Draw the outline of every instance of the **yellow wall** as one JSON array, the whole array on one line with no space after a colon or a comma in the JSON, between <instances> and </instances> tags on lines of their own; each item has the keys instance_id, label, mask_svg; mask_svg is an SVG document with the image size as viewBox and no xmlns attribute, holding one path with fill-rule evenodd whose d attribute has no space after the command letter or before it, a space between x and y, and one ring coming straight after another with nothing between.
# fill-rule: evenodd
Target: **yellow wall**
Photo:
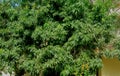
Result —
<instances>
[{"instance_id":1,"label":"yellow wall","mask_svg":"<svg viewBox=\"0 0 120 76\"><path fill-rule=\"evenodd\" d=\"M103 58L103 67L100 72L101 72L101 76L120 76L120 61L116 58L111 59Z\"/></svg>"}]
</instances>

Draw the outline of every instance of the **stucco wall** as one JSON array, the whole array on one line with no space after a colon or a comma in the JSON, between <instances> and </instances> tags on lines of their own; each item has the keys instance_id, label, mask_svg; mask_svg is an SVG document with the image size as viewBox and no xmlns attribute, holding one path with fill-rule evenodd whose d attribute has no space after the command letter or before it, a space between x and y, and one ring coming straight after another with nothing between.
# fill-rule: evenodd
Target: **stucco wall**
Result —
<instances>
[{"instance_id":1,"label":"stucco wall","mask_svg":"<svg viewBox=\"0 0 120 76\"><path fill-rule=\"evenodd\" d=\"M102 74L99 76L120 76L120 61L116 58L111 59L103 58L103 67L100 72Z\"/></svg>"}]
</instances>

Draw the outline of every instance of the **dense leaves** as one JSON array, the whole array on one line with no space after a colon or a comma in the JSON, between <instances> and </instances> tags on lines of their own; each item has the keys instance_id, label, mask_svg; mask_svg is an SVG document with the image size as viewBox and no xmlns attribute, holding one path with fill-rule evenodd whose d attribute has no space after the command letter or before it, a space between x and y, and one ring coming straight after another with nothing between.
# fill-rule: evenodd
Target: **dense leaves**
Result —
<instances>
[{"instance_id":1,"label":"dense leaves","mask_svg":"<svg viewBox=\"0 0 120 76\"><path fill-rule=\"evenodd\" d=\"M1 10L0 11L0 60L0 69L3 70L6 66L11 71L15 71L16 75L16 76L20 76L26 73L28 73L32 76L39 76L37 75L46 76L84 76L95 75L98 69L102 66L102 62L97 53L93 52L97 50L95 49L103 49L104 45L108 43L110 40L112 36L112 29L114 26L114 19L113 21L114 16L113 15L109 13L110 7L111 9L111 4L110 0L103 1L99 0L96 0L94 3L89 0L31 0L27 1L25 0L24 0L16 2L12 1L1 3L0 6Z\"/></svg>"}]
</instances>

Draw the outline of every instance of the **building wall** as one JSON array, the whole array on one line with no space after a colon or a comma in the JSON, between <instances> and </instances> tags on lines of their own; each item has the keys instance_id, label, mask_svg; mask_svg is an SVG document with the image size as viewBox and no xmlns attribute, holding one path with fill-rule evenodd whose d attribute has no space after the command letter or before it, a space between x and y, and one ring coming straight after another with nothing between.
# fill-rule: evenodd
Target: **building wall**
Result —
<instances>
[{"instance_id":1,"label":"building wall","mask_svg":"<svg viewBox=\"0 0 120 76\"><path fill-rule=\"evenodd\" d=\"M120 76L120 61L116 58L111 59L105 58L103 58L103 67L100 72L100 76Z\"/></svg>"}]
</instances>

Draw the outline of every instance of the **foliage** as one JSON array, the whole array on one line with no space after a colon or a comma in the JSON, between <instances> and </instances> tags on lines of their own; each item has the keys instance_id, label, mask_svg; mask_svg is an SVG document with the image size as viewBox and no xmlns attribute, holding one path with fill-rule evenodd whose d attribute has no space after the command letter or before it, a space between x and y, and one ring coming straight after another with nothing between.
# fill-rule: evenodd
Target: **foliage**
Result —
<instances>
[{"instance_id":1,"label":"foliage","mask_svg":"<svg viewBox=\"0 0 120 76\"><path fill-rule=\"evenodd\" d=\"M11 70L9 71L15 71L16 75L16 76L20 76L25 73L30 73L31 76L39 76L37 75L46 76L81 76L87 76L91 75L93 76L102 65L101 60L98 55L94 52L96 48L102 49L110 40L112 36L111 31L112 33L112 29L114 26L114 15L108 13L111 7L111 3L110 0L105 0L107 1L103 2L100 0L96 0L95 3L91 3L90 0L28 0L30 1L23 0L22 2L18 3L18 5L14 7L13 6L10 2L5 2L0 4L0 38L0 66L1 70L7 67Z\"/></svg>"}]
</instances>

